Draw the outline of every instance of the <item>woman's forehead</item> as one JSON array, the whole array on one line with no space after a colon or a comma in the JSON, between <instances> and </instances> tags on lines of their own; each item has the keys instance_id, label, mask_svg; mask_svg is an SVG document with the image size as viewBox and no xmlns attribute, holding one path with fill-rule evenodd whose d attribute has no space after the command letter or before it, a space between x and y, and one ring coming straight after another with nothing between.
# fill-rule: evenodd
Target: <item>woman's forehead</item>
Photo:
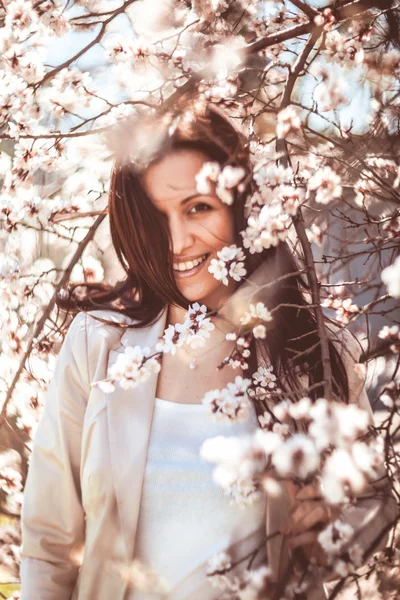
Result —
<instances>
[{"instance_id":1,"label":"woman's forehead","mask_svg":"<svg viewBox=\"0 0 400 600\"><path fill-rule=\"evenodd\" d=\"M162 202L168 200L178 200L197 192L195 175L201 170L204 163L210 160L206 154L200 151L191 149L181 149L172 151L167 154L157 162L148 167L141 177L142 184L150 198L156 202Z\"/></svg>"}]
</instances>

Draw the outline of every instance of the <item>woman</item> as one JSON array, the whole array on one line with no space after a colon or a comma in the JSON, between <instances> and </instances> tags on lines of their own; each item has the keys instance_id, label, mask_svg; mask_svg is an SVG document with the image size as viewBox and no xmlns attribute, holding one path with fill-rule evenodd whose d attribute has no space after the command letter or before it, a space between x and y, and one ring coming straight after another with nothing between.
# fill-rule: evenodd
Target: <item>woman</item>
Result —
<instances>
[{"instance_id":1,"label":"woman","mask_svg":"<svg viewBox=\"0 0 400 600\"><path fill-rule=\"evenodd\" d=\"M145 147L116 160L112 178L109 208L111 234L116 253L128 277L117 287L96 286L85 295L72 298L81 312L75 317L65 339L36 438L26 486L23 515L22 592L23 600L78 599L120 600L156 597L130 588L120 571L135 559L152 568L170 584L169 599L213 599L221 594L206 581L206 562L211 555L228 549L237 560L257 548L253 567L268 563L275 581L279 581L290 557L288 542L317 562L322 556L311 527L325 525L331 516L310 499L308 519L296 518L296 490L287 490L277 499L262 500L242 512L230 506L226 497L212 482L209 467L198 458L201 444L208 437L249 433L257 429L257 402L245 422L227 425L208 419L201 401L209 390L225 388L239 374L253 373L264 360L271 363L285 393L301 398L307 389L314 400L322 393L322 368L315 321L301 290L305 288L286 243L245 257L246 279L229 278L226 286L212 274L222 248L241 244L240 232L245 229L246 199L252 191L247 141L218 110L208 107L201 112L180 109L168 122L163 118L154 131L166 133L153 154L145 154ZM180 345L162 354L161 367L134 388L116 385L110 394L98 383L114 376L126 348L132 346L156 348L167 328L183 323L189 305L197 302L206 306L213 323L199 348ZM255 299L263 301L269 310L276 309L265 338L253 339L247 372L244 360L240 369L214 369L236 350L235 341L227 334L239 327L244 311ZM348 355L331 335L330 347L334 392L345 401L355 401L370 411L364 388L351 367L357 357ZM210 161L243 169L242 185L235 190L232 204L222 201L214 185L198 192L198 174ZM363 532L365 549L393 517L393 506L388 506ZM377 506L357 507L349 518L358 523ZM319 583L308 597L324 598L322 587Z\"/></svg>"}]
</instances>

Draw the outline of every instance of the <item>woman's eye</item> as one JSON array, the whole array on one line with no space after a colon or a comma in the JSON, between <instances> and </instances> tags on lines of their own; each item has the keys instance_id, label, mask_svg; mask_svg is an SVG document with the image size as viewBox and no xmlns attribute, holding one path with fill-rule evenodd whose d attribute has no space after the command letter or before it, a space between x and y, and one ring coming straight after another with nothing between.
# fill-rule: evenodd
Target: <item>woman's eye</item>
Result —
<instances>
[{"instance_id":1,"label":"woman's eye","mask_svg":"<svg viewBox=\"0 0 400 600\"><path fill-rule=\"evenodd\" d=\"M212 209L211 208L209 205L208 205L204 203L199 203L195 205L190 209L189 214L195 214L198 212L204 212Z\"/></svg>"}]
</instances>

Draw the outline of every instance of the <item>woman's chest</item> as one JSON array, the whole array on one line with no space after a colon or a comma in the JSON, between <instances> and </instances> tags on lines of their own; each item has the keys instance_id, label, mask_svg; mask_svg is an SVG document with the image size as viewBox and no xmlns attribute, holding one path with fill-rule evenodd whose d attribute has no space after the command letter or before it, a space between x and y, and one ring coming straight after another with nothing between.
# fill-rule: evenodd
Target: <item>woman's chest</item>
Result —
<instances>
[{"instance_id":1,"label":"woman's chest","mask_svg":"<svg viewBox=\"0 0 400 600\"><path fill-rule=\"evenodd\" d=\"M165 354L162 359L161 370L158 375L156 393L156 397L178 403L200 403L207 392L213 389L222 389L238 375L242 375L242 369L233 370L229 365L221 369L217 368L230 353L231 347L223 345L221 348L212 350L208 353L195 358L181 351L175 355ZM194 368L189 367L192 363Z\"/></svg>"},{"instance_id":2,"label":"woman's chest","mask_svg":"<svg viewBox=\"0 0 400 600\"><path fill-rule=\"evenodd\" d=\"M222 369L218 369L217 365L221 363L226 356L221 354L216 360L209 360L201 362L196 360L194 364L194 368L190 368L190 363L167 355L163 357L161 370L158 375L157 384L156 397L173 402L189 404L200 404L205 395L209 390L222 389L238 375L242 375L242 369L233 369L227 365Z\"/></svg>"}]
</instances>

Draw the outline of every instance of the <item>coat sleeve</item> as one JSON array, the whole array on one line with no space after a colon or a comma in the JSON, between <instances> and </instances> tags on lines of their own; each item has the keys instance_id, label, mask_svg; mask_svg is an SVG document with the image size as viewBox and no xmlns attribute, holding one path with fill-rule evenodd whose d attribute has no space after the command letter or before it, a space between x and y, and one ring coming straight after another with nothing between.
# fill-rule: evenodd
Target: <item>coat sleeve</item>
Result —
<instances>
[{"instance_id":1,"label":"coat sleeve","mask_svg":"<svg viewBox=\"0 0 400 600\"><path fill-rule=\"evenodd\" d=\"M80 471L81 438L85 409L90 389L88 373L86 315L80 312L72 322L63 343L46 397L45 405L34 442L25 489L22 513L21 586L21 600L70 600L77 579L84 542L85 530L84 512L81 504Z\"/></svg>"},{"instance_id":2,"label":"coat sleeve","mask_svg":"<svg viewBox=\"0 0 400 600\"><path fill-rule=\"evenodd\" d=\"M358 498L357 503L353 506L348 506L343 509L339 518L352 526L355 532L352 543L359 544L364 553L364 563L372 553L385 547L391 526L400 512L395 498L392 492L386 469L383 466L376 479L370 479L367 488ZM371 425L374 423L373 414L366 391L364 377L360 377L354 368L360 357L361 349L358 343L347 331L340 352L346 369L349 385L349 401L355 403L369 414Z\"/></svg>"}]
</instances>

